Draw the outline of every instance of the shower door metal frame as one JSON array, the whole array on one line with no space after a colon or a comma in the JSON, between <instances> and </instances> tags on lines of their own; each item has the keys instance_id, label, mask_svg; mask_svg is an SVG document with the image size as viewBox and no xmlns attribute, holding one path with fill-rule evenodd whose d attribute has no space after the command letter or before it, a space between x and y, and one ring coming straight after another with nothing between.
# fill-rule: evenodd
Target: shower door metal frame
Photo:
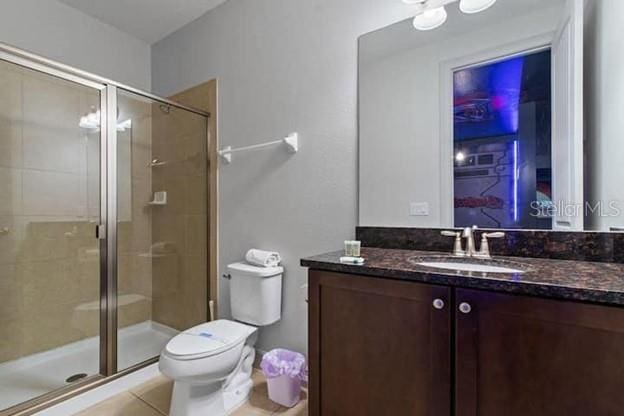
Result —
<instances>
[{"instance_id":1,"label":"shower door metal frame","mask_svg":"<svg viewBox=\"0 0 624 416\"><path fill-rule=\"evenodd\" d=\"M0 416L27 416L64 401L154 363L158 362L158 357L154 357L125 369L117 371L117 331L117 280L118 276L117 263L117 124L117 93L122 90L206 117L208 124L211 113L181 104L176 102L48 59L0 42L0 60L71 82L99 90L100 96L100 210L99 222L94 229L94 238L99 239L100 261L100 318L99 373L74 384L50 392L14 406L0 411Z\"/></svg>"},{"instance_id":2,"label":"shower door metal frame","mask_svg":"<svg viewBox=\"0 0 624 416\"><path fill-rule=\"evenodd\" d=\"M98 234L100 240L100 274L101 278L100 305L100 374L106 376L112 376L117 371L117 193L117 131L116 127L117 103L117 86L106 86L101 95L101 121L101 148L100 196L101 217L98 230L106 230L103 238Z\"/></svg>"}]
</instances>

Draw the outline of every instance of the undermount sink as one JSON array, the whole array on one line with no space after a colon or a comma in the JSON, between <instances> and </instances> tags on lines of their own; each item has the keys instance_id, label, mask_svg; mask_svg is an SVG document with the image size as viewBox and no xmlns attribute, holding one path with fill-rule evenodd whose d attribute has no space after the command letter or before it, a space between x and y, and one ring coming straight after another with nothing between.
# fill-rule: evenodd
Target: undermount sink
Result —
<instances>
[{"instance_id":1,"label":"undermount sink","mask_svg":"<svg viewBox=\"0 0 624 416\"><path fill-rule=\"evenodd\" d=\"M490 260L469 258L445 257L415 257L408 260L413 263L420 266L439 269L470 272L491 273L521 274L527 271L521 264L509 261L501 260Z\"/></svg>"}]
</instances>

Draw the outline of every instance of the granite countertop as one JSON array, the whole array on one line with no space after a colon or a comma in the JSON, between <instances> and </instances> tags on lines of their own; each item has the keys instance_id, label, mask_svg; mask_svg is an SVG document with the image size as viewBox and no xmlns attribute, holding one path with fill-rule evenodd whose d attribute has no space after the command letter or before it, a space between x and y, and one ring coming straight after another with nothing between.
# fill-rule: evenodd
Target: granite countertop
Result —
<instances>
[{"instance_id":1,"label":"granite countertop","mask_svg":"<svg viewBox=\"0 0 624 416\"><path fill-rule=\"evenodd\" d=\"M367 261L362 265L343 264L338 261L343 252L334 252L301 259L301 265L308 268L329 271L374 276L382 278L396 279L466 288L481 289L551 298L581 301L624 306L624 264L612 263L543 259L537 258L505 257L494 256L492 265L523 269L524 273L488 273L436 269L419 265L409 259L415 257L425 260L440 256L449 257L450 253L408 250L373 248L362 248L362 256ZM487 265L490 260L479 260ZM473 263L475 259L467 259Z\"/></svg>"}]
</instances>

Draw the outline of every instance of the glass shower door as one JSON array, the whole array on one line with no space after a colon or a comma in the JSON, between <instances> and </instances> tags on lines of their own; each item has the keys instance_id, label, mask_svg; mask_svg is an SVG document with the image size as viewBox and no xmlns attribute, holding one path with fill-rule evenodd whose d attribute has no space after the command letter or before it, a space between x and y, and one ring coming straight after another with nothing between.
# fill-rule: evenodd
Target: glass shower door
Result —
<instances>
[{"instance_id":1,"label":"glass shower door","mask_svg":"<svg viewBox=\"0 0 624 416\"><path fill-rule=\"evenodd\" d=\"M154 363L166 342L178 332L208 320L208 159L207 154L208 114L146 93L132 91L109 81L0 45L0 415L22 413L44 408L76 392L78 387L92 388L106 381L105 377Z\"/></svg>"},{"instance_id":2,"label":"glass shower door","mask_svg":"<svg viewBox=\"0 0 624 416\"><path fill-rule=\"evenodd\" d=\"M159 356L169 339L181 331L208 320L208 239L207 195L208 189L207 120L205 116L118 88L117 93L118 115L116 137L117 181L117 370L122 371Z\"/></svg>"},{"instance_id":3,"label":"glass shower door","mask_svg":"<svg viewBox=\"0 0 624 416\"><path fill-rule=\"evenodd\" d=\"M74 385L100 373L100 244L95 234L96 225L100 222L100 89L87 83L77 83L0 60L0 411L65 387Z\"/></svg>"}]
</instances>

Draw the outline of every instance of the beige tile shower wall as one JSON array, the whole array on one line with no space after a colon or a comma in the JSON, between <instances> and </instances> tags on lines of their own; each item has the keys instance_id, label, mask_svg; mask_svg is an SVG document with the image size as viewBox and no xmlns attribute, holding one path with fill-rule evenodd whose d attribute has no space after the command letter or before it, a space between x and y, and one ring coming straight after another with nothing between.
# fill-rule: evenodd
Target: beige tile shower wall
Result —
<instances>
[{"instance_id":1,"label":"beige tile shower wall","mask_svg":"<svg viewBox=\"0 0 624 416\"><path fill-rule=\"evenodd\" d=\"M97 92L2 62L0 66L0 363L98 334L99 315L89 310L89 303L99 300L99 253L94 231L98 210L98 200L91 191L99 188L98 135L79 128L79 118L99 102Z\"/></svg>"},{"instance_id":2,"label":"beige tile shower wall","mask_svg":"<svg viewBox=\"0 0 624 416\"><path fill-rule=\"evenodd\" d=\"M99 220L100 187L99 180L99 131L88 131L79 127L79 118L99 105L99 92L0 62L0 363L54 348L99 334L99 299L100 281L98 241L95 237L95 226ZM119 291L120 295L119 322L120 327L148 320L151 316L151 258L147 255L151 245L151 211L146 206L151 197L151 173L148 165L151 158L151 106L142 102L129 113L133 121L133 129L119 134L120 146L120 179L126 192L120 199L119 250Z\"/></svg>"},{"instance_id":3,"label":"beige tile shower wall","mask_svg":"<svg viewBox=\"0 0 624 416\"><path fill-rule=\"evenodd\" d=\"M183 330L207 320L208 298L208 236L206 125L204 118L188 112L171 108L169 114L164 113L156 105L153 114L153 156L167 162L165 166L153 170L153 191L168 191L168 205L154 209L152 231L154 240L163 243L167 253L153 260L153 320L179 330Z\"/></svg>"}]
</instances>

